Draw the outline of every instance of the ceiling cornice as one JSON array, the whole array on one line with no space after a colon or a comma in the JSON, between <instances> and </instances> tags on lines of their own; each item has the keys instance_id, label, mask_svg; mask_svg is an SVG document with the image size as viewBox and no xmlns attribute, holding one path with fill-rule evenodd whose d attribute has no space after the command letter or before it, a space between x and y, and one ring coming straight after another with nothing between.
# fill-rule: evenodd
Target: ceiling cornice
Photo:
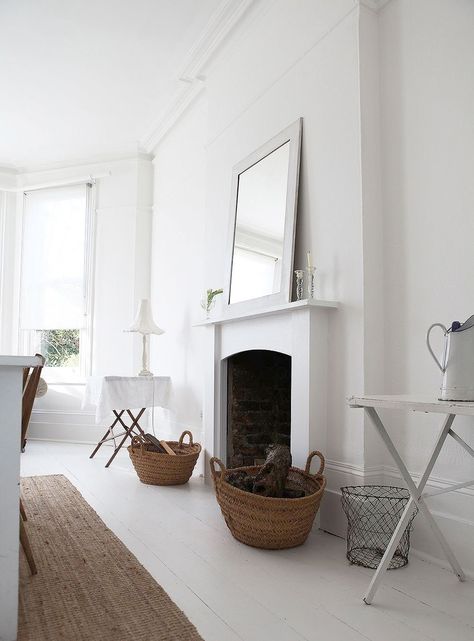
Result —
<instances>
[{"instance_id":1,"label":"ceiling cornice","mask_svg":"<svg viewBox=\"0 0 474 641\"><path fill-rule=\"evenodd\" d=\"M15 188L17 184L18 180L18 172L15 167L9 166L0 166L0 191L9 191Z\"/></svg>"},{"instance_id":2,"label":"ceiling cornice","mask_svg":"<svg viewBox=\"0 0 474 641\"><path fill-rule=\"evenodd\" d=\"M179 74L179 79L186 82L192 82L200 77L203 72L205 66L211 59L219 47L231 31L241 19L246 11L254 2L254 0L223 0L212 15L205 28L198 39L188 52L185 58L185 61Z\"/></svg>"},{"instance_id":3,"label":"ceiling cornice","mask_svg":"<svg viewBox=\"0 0 474 641\"><path fill-rule=\"evenodd\" d=\"M360 5L365 7L373 11L377 12L381 10L387 3L391 1L392 0L357 0Z\"/></svg>"},{"instance_id":4,"label":"ceiling cornice","mask_svg":"<svg viewBox=\"0 0 474 641\"><path fill-rule=\"evenodd\" d=\"M17 173L22 175L61 170L72 168L86 167L94 165L98 165L128 161L145 160L149 161L153 158L141 149L137 149L136 143L132 145L124 145L123 148L114 152L83 157L71 158L56 162L50 163L38 163L17 168Z\"/></svg>"},{"instance_id":5,"label":"ceiling cornice","mask_svg":"<svg viewBox=\"0 0 474 641\"><path fill-rule=\"evenodd\" d=\"M179 89L170 103L168 107L159 117L140 140L140 146L144 149L151 153L166 134L173 126L190 104L194 101L204 88L204 80L196 79L192 82L186 82L186 85Z\"/></svg>"},{"instance_id":6,"label":"ceiling cornice","mask_svg":"<svg viewBox=\"0 0 474 641\"><path fill-rule=\"evenodd\" d=\"M205 28L186 56L178 76L179 80L183 83L168 106L161 113L140 140L140 146L149 153L153 151L166 134L170 130L190 104L194 101L204 88L205 68L215 56L219 48L250 7L260 0L223 0L212 15Z\"/></svg>"}]
</instances>

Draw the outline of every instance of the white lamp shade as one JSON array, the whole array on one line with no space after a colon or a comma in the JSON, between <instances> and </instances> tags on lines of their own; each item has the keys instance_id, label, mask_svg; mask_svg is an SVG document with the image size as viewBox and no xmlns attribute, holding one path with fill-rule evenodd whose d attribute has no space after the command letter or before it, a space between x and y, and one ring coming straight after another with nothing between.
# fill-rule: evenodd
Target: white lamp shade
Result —
<instances>
[{"instance_id":1,"label":"white lamp shade","mask_svg":"<svg viewBox=\"0 0 474 641\"><path fill-rule=\"evenodd\" d=\"M151 334L155 334L159 335L164 333L164 331L156 325L153 319L151 310L150 301L146 299L141 299L136 317L131 327L126 331L134 332L138 332L145 335Z\"/></svg>"}]
</instances>

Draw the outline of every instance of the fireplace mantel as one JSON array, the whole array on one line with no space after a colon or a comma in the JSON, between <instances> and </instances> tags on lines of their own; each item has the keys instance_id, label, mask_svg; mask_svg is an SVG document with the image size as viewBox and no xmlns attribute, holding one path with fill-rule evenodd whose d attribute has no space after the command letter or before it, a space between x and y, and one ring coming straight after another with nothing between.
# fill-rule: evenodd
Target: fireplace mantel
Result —
<instances>
[{"instance_id":1,"label":"fireplace mantel","mask_svg":"<svg viewBox=\"0 0 474 641\"><path fill-rule=\"evenodd\" d=\"M212 317L195 324L197 326L219 325L242 320L285 313L299 310L317 308L338 308L338 302L325 300L311 299L306 299L281 305L244 312L234 313L231 308L226 314L215 318Z\"/></svg>"},{"instance_id":2,"label":"fireplace mantel","mask_svg":"<svg viewBox=\"0 0 474 641\"><path fill-rule=\"evenodd\" d=\"M206 476L208 476L208 462L211 455L226 460L227 435L227 359L237 353L250 350L271 350L291 356L292 377L291 384L291 448L294 466L304 467L309 451L316 449L325 452L327 439L327 396L329 323L338 306L338 302L321 300L302 300L283 305L255 310L234 315L229 310L225 316L212 318L197 324L203 332L204 397L203 402L203 421L206 461Z\"/></svg>"}]
</instances>

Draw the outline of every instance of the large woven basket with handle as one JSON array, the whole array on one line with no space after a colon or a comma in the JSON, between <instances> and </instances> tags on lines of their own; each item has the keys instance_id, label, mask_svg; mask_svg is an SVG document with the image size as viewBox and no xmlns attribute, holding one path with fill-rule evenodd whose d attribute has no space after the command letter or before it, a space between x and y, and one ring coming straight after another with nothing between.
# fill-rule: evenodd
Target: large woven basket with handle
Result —
<instances>
[{"instance_id":1,"label":"large woven basket with handle","mask_svg":"<svg viewBox=\"0 0 474 641\"><path fill-rule=\"evenodd\" d=\"M190 478L201 450L201 444L193 442L192 432L184 431L178 441L167 441L167 443L176 454L176 456L158 452L155 446L144 441L142 437L138 436L133 437L131 445L127 447L132 463L142 483L157 485L178 485L186 483ZM189 443L185 444L183 440L186 434L189 438Z\"/></svg>"},{"instance_id":2,"label":"large woven basket with handle","mask_svg":"<svg viewBox=\"0 0 474 641\"><path fill-rule=\"evenodd\" d=\"M276 498L266 497L241 490L228 483L226 479L228 474L241 470L254 475L260 470L261 466L235 468L228 470L218 458L211 458L210 465L216 493L216 497L227 525L235 538L243 543L254 547L268 549L281 549L295 547L305 542L311 529L323 495L327 480L323 477L324 465L324 457L319 451L313 451L308 457L305 470L291 467L288 476L287 487L306 491L303 498ZM314 455L320 458L320 468L316 474L310 474L310 466Z\"/></svg>"}]
</instances>

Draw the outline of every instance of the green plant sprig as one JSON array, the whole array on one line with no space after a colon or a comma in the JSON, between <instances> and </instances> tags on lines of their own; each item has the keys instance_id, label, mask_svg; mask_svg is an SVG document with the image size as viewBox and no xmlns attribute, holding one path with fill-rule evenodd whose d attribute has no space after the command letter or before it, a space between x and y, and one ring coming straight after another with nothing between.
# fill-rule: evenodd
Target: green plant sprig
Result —
<instances>
[{"instance_id":1,"label":"green plant sprig","mask_svg":"<svg viewBox=\"0 0 474 641\"><path fill-rule=\"evenodd\" d=\"M218 295L222 294L223 293L223 289L222 288L213 290L214 289L209 288L208 290L207 288L207 305L208 309L210 307L212 303L214 298Z\"/></svg>"}]
</instances>

